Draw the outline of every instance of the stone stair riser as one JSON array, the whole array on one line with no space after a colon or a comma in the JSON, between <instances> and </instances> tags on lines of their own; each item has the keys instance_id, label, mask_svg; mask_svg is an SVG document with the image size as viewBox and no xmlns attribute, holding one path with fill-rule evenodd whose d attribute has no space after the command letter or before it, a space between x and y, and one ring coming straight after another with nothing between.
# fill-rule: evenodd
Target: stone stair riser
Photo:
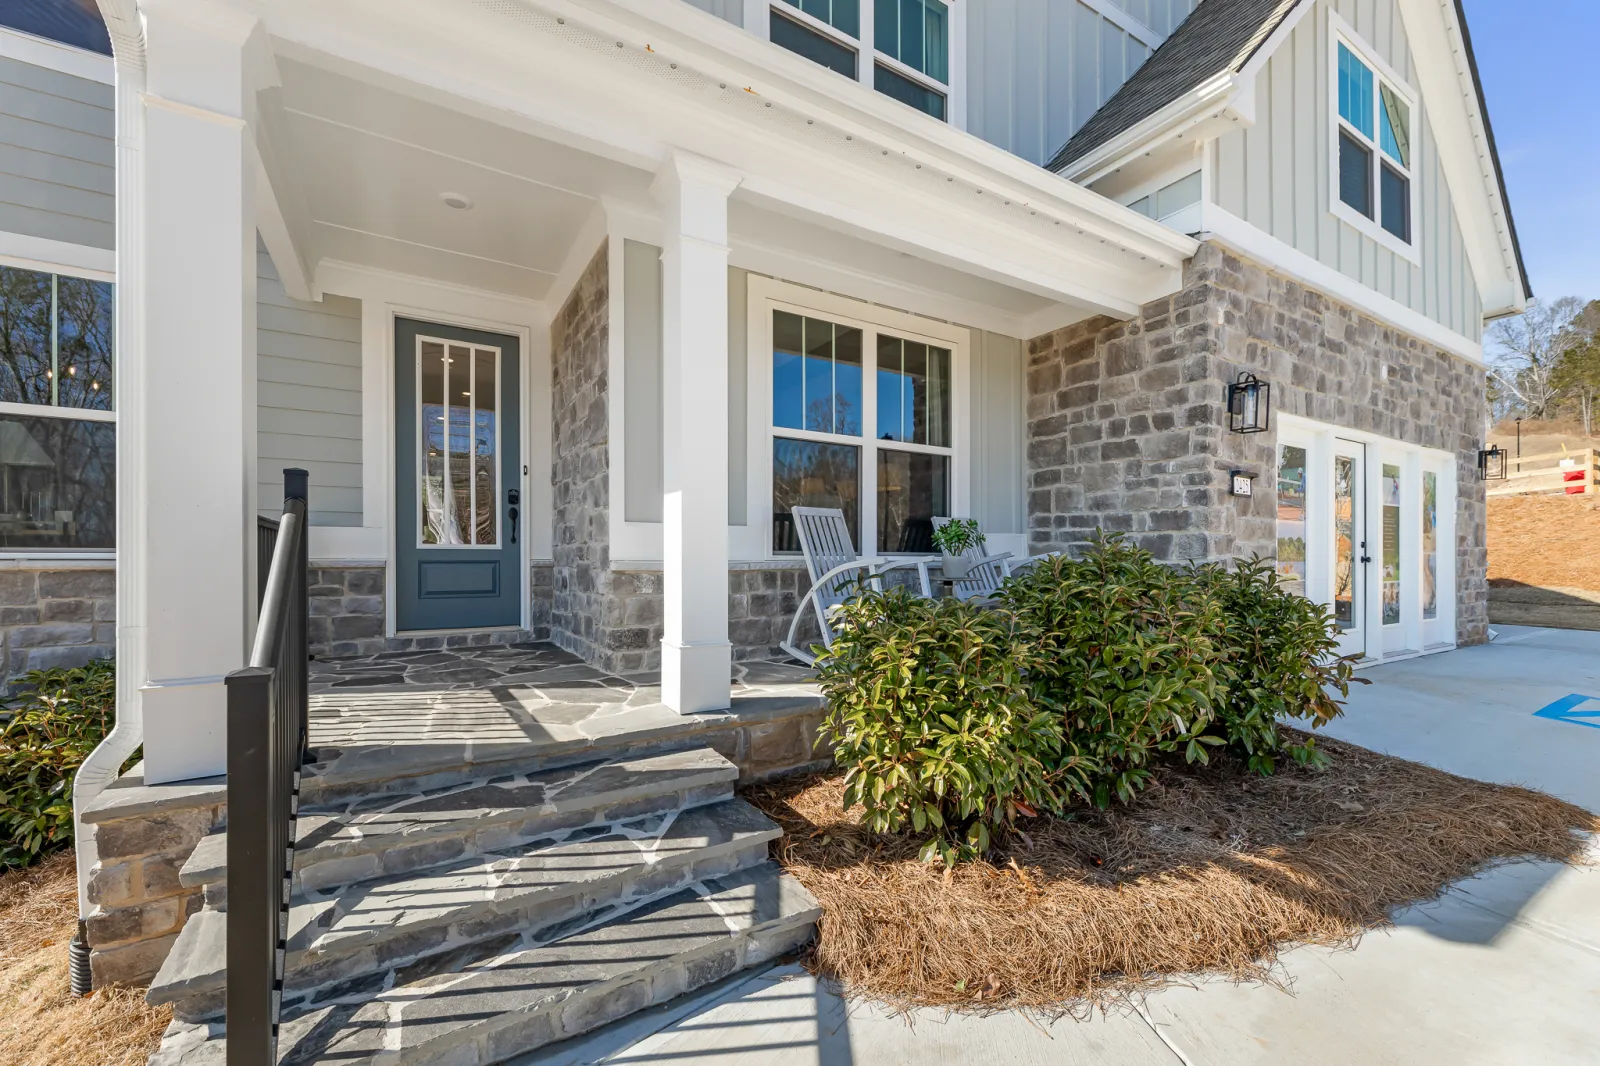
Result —
<instances>
[{"instance_id":1,"label":"stone stair riser","mask_svg":"<svg viewBox=\"0 0 1600 1066\"><path fill-rule=\"evenodd\" d=\"M598 812L582 810L539 815L508 823L492 823L482 827L444 827L436 833L407 835L404 844L392 844L378 851L357 851L355 846L328 848L325 856L321 847L298 853L293 885L295 891L319 891L429 869L462 859L501 851L565 832L673 810L687 810L728 800L734 794L731 785L718 783L655 797L646 796L612 805ZM227 884L224 879L203 884L203 904L210 909L227 910Z\"/></svg>"},{"instance_id":2,"label":"stone stair riser","mask_svg":"<svg viewBox=\"0 0 1600 1066\"><path fill-rule=\"evenodd\" d=\"M581 882L530 898L459 909L448 922L414 928L393 936L356 939L322 952L293 952L286 958L285 1007L314 1000L320 989L432 955L518 931L538 935L566 923L582 924L584 917L597 909L619 901L643 903L704 879L719 877L760 864L767 858L767 844L779 834L775 831L632 868L600 880ZM174 1015L185 1021L201 1021L221 1016L225 1005L225 989L218 988L175 1002Z\"/></svg>"}]
</instances>

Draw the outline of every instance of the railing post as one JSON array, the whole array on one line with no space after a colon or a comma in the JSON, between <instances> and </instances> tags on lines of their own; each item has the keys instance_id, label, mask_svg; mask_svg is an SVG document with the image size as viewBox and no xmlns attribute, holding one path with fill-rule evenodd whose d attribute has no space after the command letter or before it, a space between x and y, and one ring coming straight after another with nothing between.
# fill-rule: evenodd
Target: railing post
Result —
<instances>
[{"instance_id":1,"label":"railing post","mask_svg":"<svg viewBox=\"0 0 1600 1066\"><path fill-rule=\"evenodd\" d=\"M290 686L299 720L300 766L312 760L309 739L309 661L308 542L309 473L304 468L285 468L283 472L284 482L285 509L289 511L297 501L302 523L295 568L295 578L287 628L288 647L293 653L286 665L291 672Z\"/></svg>"},{"instance_id":2,"label":"railing post","mask_svg":"<svg viewBox=\"0 0 1600 1066\"><path fill-rule=\"evenodd\" d=\"M271 711L272 670L265 668L245 668L226 677L228 814L227 857L230 887L226 941L227 964L226 1013L228 1032L227 1066L274 1066L276 1059L275 1039L279 890L282 857L273 831L275 798Z\"/></svg>"}]
</instances>

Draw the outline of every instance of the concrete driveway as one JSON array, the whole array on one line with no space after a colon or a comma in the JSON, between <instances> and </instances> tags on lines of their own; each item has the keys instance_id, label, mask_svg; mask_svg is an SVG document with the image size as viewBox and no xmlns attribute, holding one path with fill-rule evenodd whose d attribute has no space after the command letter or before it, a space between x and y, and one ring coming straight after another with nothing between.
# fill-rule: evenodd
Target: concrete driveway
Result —
<instances>
[{"instance_id":1,"label":"concrete driveway","mask_svg":"<svg viewBox=\"0 0 1600 1066\"><path fill-rule=\"evenodd\" d=\"M1210 980L1157 992L1134 1007L1082 1020L1041 1021L1012 1012L983 1018L922 1010L904 1018L870 1005L844 1003L794 967L782 967L709 990L696 999L631 1019L625 1026L529 1060L526 1066L575 1066L582 1063L735 1063L752 1066L882 1066L984 1063L1185 1066L1432 1064L1500 1066L1600 1063L1600 869L1527 862L1501 867L1452 886L1440 899L1397 912L1393 929L1367 935L1354 950L1295 948L1282 956L1283 987ZM1600 811L1600 633L1501 626L1493 644L1369 669L1373 683L1353 691L1347 715L1328 730L1342 739L1472 777L1529 785Z\"/></svg>"}]
</instances>

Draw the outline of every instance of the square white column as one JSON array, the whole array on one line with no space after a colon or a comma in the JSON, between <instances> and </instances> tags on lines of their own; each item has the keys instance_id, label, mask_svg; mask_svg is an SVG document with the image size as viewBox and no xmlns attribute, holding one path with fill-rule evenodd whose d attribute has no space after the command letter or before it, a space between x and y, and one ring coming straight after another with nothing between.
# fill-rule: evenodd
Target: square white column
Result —
<instances>
[{"instance_id":1,"label":"square white column","mask_svg":"<svg viewBox=\"0 0 1600 1066\"><path fill-rule=\"evenodd\" d=\"M730 707L732 656L728 620L728 488L727 199L740 180L735 172L699 157L675 153L658 174L653 191L663 206L663 485L664 615L662 657L662 702L683 714Z\"/></svg>"},{"instance_id":2,"label":"square white column","mask_svg":"<svg viewBox=\"0 0 1600 1066\"><path fill-rule=\"evenodd\" d=\"M138 300L139 330L119 352L119 580L126 588L119 610L119 672L130 675L123 697L137 700L143 719L146 780L157 783L223 773L226 762L224 675L244 665L255 618L256 374L255 164L247 70L263 46L258 27L248 20L197 19L179 4L152 4L147 16L147 91L140 96L142 144L120 162L138 168L135 194L118 210L136 212L118 249L119 281L133 279L120 298Z\"/></svg>"}]
</instances>

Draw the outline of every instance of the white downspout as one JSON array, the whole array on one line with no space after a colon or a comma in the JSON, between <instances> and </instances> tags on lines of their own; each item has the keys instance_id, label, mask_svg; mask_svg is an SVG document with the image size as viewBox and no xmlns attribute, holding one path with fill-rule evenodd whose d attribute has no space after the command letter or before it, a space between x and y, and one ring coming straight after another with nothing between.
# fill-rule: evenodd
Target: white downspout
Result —
<instances>
[{"instance_id":1,"label":"white downspout","mask_svg":"<svg viewBox=\"0 0 1600 1066\"><path fill-rule=\"evenodd\" d=\"M83 921L88 911L87 880L97 858L84 830L83 812L117 777L121 766L143 741L143 725L139 681L143 671L143 575L140 566L130 575L122 559L142 550L145 498L143 456L135 453L144 435L119 430L116 495L117 566L116 595L117 640L116 711L113 729L82 763L74 779L74 835L78 881L79 929L73 945L74 992L89 992ZM114 385L119 425L139 425L143 415L143 278L140 266L143 244L143 169L139 156L143 142L143 94L146 82L146 55L142 21L135 0L97 0L113 46L115 70L116 171L116 252L117 260L114 341Z\"/></svg>"}]
</instances>

